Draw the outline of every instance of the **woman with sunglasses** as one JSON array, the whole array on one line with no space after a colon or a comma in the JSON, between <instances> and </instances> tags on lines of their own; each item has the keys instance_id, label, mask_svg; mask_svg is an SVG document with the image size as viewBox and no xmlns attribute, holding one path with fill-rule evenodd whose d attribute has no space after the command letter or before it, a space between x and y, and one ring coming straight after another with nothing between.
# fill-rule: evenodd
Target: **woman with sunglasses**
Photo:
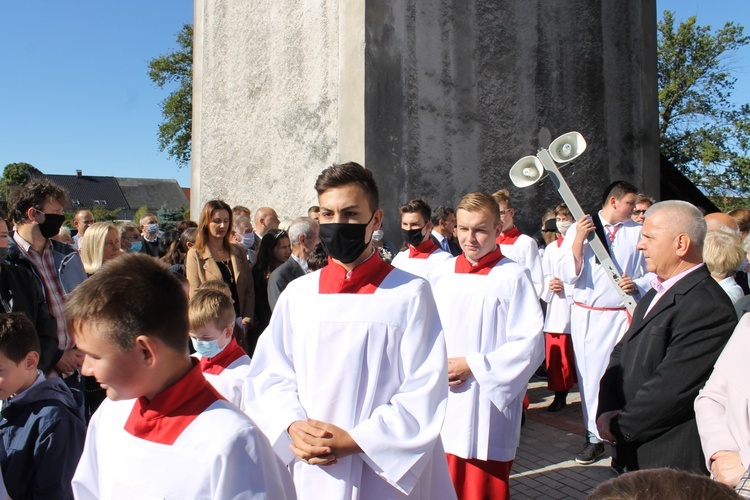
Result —
<instances>
[{"instance_id":1,"label":"woman with sunglasses","mask_svg":"<svg viewBox=\"0 0 750 500\"><path fill-rule=\"evenodd\" d=\"M200 215L194 246L189 250L185 259L186 272L191 298L203 281L220 280L227 284L231 292L237 317L241 317L243 326L246 331L251 327L255 311L255 292L252 273L244 249L232 244L230 236L233 225L231 208L223 200L211 200L205 204ZM240 346L246 347L240 331L236 332Z\"/></svg>"},{"instance_id":2,"label":"woman with sunglasses","mask_svg":"<svg viewBox=\"0 0 750 500\"><path fill-rule=\"evenodd\" d=\"M272 311L268 299L268 281L271 273L278 267L291 257L291 246L289 237L286 231L275 229L271 229L263 237L257 255L257 261L252 270L255 287L255 299L256 323L253 335L248 335L248 342L251 356L258 338L269 323Z\"/></svg>"}]
</instances>

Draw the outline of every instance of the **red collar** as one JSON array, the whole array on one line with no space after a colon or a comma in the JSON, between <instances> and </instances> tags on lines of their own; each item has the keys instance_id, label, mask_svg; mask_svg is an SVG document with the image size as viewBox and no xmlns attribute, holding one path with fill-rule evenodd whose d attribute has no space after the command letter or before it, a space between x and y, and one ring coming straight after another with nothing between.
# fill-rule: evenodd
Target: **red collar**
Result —
<instances>
[{"instance_id":1,"label":"red collar","mask_svg":"<svg viewBox=\"0 0 750 500\"><path fill-rule=\"evenodd\" d=\"M193 367L189 372L173 385L159 393L149 402L144 396L137 399L123 429L134 436L149 441L168 445L172 445L185 429L207 408L216 401L225 399L206 381L200 368L198 360L193 360Z\"/></svg>"},{"instance_id":2,"label":"red collar","mask_svg":"<svg viewBox=\"0 0 750 500\"><path fill-rule=\"evenodd\" d=\"M394 268L381 259L377 251L372 256L354 268L347 278L347 270L329 257L329 264L321 269L319 284L319 293L323 294L340 293L373 294L385 278Z\"/></svg>"},{"instance_id":3,"label":"red collar","mask_svg":"<svg viewBox=\"0 0 750 500\"><path fill-rule=\"evenodd\" d=\"M212 358L201 357L200 362L200 367L202 372L216 375L221 373L225 369L232 363L246 354L246 352L239 346L233 337L230 342L219 354Z\"/></svg>"},{"instance_id":4,"label":"red collar","mask_svg":"<svg viewBox=\"0 0 750 500\"><path fill-rule=\"evenodd\" d=\"M478 274L487 275L503 257L503 256L498 245L493 251L482 257L476 265L472 265L468 260L463 253L457 257L455 267L455 273L460 274Z\"/></svg>"},{"instance_id":5,"label":"red collar","mask_svg":"<svg viewBox=\"0 0 750 500\"><path fill-rule=\"evenodd\" d=\"M558 248L561 247L562 244L564 240L564 237L561 236L557 238L556 241Z\"/></svg>"},{"instance_id":6,"label":"red collar","mask_svg":"<svg viewBox=\"0 0 750 500\"><path fill-rule=\"evenodd\" d=\"M505 232L501 232L499 236L497 237L496 242L499 244L504 244L511 245L515 243L518 238L521 234L517 227L513 226L512 228Z\"/></svg>"},{"instance_id":7,"label":"red collar","mask_svg":"<svg viewBox=\"0 0 750 500\"><path fill-rule=\"evenodd\" d=\"M428 240L415 247L409 244L409 258L426 259L436 250L440 247L430 238L426 239Z\"/></svg>"}]
</instances>

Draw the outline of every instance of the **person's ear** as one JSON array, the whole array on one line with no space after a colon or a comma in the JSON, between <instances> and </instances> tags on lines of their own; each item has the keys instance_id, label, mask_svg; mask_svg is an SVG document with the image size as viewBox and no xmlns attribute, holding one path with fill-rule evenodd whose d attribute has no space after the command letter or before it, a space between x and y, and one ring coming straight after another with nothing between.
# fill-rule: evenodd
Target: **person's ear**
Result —
<instances>
[{"instance_id":1,"label":"person's ear","mask_svg":"<svg viewBox=\"0 0 750 500\"><path fill-rule=\"evenodd\" d=\"M35 207L30 207L29 209L28 207L26 214L26 218L31 221L36 221L37 215L38 215L38 211Z\"/></svg>"},{"instance_id":2,"label":"person's ear","mask_svg":"<svg viewBox=\"0 0 750 500\"><path fill-rule=\"evenodd\" d=\"M381 209L377 209L379 210L376 210L373 216L373 231L381 228L383 217L383 210Z\"/></svg>"},{"instance_id":3,"label":"person's ear","mask_svg":"<svg viewBox=\"0 0 750 500\"><path fill-rule=\"evenodd\" d=\"M141 335L136 338L133 349L138 349L139 358L144 365L149 368L153 368L157 363L159 359L158 347L155 340L148 336L144 335Z\"/></svg>"},{"instance_id":4,"label":"person's ear","mask_svg":"<svg viewBox=\"0 0 750 500\"><path fill-rule=\"evenodd\" d=\"M684 257L688 253L692 247L692 243L689 236L685 233L680 233L675 239L676 242L675 247L675 254L680 257Z\"/></svg>"},{"instance_id":5,"label":"person's ear","mask_svg":"<svg viewBox=\"0 0 750 500\"><path fill-rule=\"evenodd\" d=\"M229 325L224 329L223 334L224 335L226 339L230 340L233 334L233 329L234 323Z\"/></svg>"},{"instance_id":6,"label":"person's ear","mask_svg":"<svg viewBox=\"0 0 750 500\"><path fill-rule=\"evenodd\" d=\"M427 229L427 234L428 234L432 231L433 227L433 225L431 221L428 221L425 226Z\"/></svg>"},{"instance_id":7,"label":"person's ear","mask_svg":"<svg viewBox=\"0 0 750 500\"><path fill-rule=\"evenodd\" d=\"M23 361L25 370L36 370L39 362L39 353L35 351L29 351Z\"/></svg>"},{"instance_id":8,"label":"person's ear","mask_svg":"<svg viewBox=\"0 0 750 500\"><path fill-rule=\"evenodd\" d=\"M498 221L497 225L495 227L495 239L497 239L500 235L502 231L502 223Z\"/></svg>"}]
</instances>

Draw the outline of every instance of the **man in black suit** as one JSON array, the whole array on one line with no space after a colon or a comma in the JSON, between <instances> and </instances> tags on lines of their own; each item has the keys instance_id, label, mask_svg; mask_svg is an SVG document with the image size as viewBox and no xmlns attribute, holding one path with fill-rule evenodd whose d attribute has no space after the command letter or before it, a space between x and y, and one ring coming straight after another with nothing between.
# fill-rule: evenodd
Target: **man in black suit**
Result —
<instances>
[{"instance_id":1,"label":"man in black suit","mask_svg":"<svg viewBox=\"0 0 750 500\"><path fill-rule=\"evenodd\" d=\"M453 208L446 206L439 206L433 211L431 221L433 225L433 229L431 233L431 238L435 244L445 251L450 253L454 256L459 256L462 252L453 234L456 226L456 217Z\"/></svg>"},{"instance_id":2,"label":"man in black suit","mask_svg":"<svg viewBox=\"0 0 750 500\"><path fill-rule=\"evenodd\" d=\"M319 236L319 225L313 218L301 217L292 221L289 230L289 236L292 248L292 253L289 259L272 272L268 281L268 300L272 311L280 295L290 282L299 277L303 276L309 271L307 261L316 246L320 241Z\"/></svg>"},{"instance_id":3,"label":"man in black suit","mask_svg":"<svg viewBox=\"0 0 750 500\"><path fill-rule=\"evenodd\" d=\"M654 286L639 302L628 330L613 350L608 368L601 380L597 418L597 428L602 438L616 443L616 455L612 466L628 471L662 467L679 469L700 474L706 473L693 407L694 400L710 375L713 366L737 323L736 315L730 300L710 274L702 261L702 248L707 226L701 214L692 204L680 201L666 201L652 206L647 212L638 248L644 252L649 271L657 275Z\"/></svg>"}]
</instances>

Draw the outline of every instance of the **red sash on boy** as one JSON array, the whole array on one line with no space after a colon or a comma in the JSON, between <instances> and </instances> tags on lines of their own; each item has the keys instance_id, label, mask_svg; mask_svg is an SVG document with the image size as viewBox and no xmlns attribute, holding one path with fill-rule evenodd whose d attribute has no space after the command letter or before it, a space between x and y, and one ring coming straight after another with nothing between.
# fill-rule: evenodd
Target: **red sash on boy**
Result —
<instances>
[{"instance_id":1,"label":"red sash on boy","mask_svg":"<svg viewBox=\"0 0 750 500\"><path fill-rule=\"evenodd\" d=\"M428 240L415 247L409 244L409 258L426 259L436 250L440 247L430 238Z\"/></svg>"},{"instance_id":2,"label":"red sash on boy","mask_svg":"<svg viewBox=\"0 0 750 500\"><path fill-rule=\"evenodd\" d=\"M521 233L518 228L515 226L505 232L503 232L496 238L496 243L499 244L513 245L519 237Z\"/></svg>"},{"instance_id":3,"label":"red sash on boy","mask_svg":"<svg viewBox=\"0 0 750 500\"><path fill-rule=\"evenodd\" d=\"M176 383L158 394L149 402L144 396L137 399L123 429L134 436L149 441L168 445L172 445L185 429L204 411L216 401L225 399L210 384L205 378L200 368L198 360L194 360L192 369Z\"/></svg>"},{"instance_id":4,"label":"red sash on boy","mask_svg":"<svg viewBox=\"0 0 750 500\"><path fill-rule=\"evenodd\" d=\"M324 294L344 293L357 294L373 294L385 278L394 268L381 259L376 250L368 259L358 265L350 272L340 265L334 262L332 258L328 257L328 265L321 269L321 274L319 280L319 293Z\"/></svg>"},{"instance_id":5,"label":"red sash on boy","mask_svg":"<svg viewBox=\"0 0 750 500\"><path fill-rule=\"evenodd\" d=\"M225 369L229 367L232 363L246 354L246 352L239 346L234 338L232 338L229 344L217 355L212 358L201 357L200 362L201 372L217 375L221 373Z\"/></svg>"},{"instance_id":6,"label":"red sash on boy","mask_svg":"<svg viewBox=\"0 0 750 500\"><path fill-rule=\"evenodd\" d=\"M470 262L468 260L463 253L456 258L455 271L458 274L478 274L487 275L503 257L503 256L498 245L494 250L481 258L475 266Z\"/></svg>"}]
</instances>

